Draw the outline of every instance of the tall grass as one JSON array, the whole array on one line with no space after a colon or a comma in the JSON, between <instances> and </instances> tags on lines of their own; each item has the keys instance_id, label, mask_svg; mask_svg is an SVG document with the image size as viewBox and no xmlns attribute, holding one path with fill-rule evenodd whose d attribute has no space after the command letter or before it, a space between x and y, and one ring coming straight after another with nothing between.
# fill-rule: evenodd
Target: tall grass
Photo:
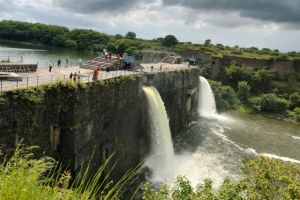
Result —
<instances>
[{"instance_id":1,"label":"tall grass","mask_svg":"<svg viewBox=\"0 0 300 200\"><path fill-rule=\"evenodd\" d=\"M68 200L79 200L98 199L102 200L111 199L120 199L126 186L132 178L137 168L129 171L116 183L109 181L109 176L115 165L108 170L108 164L112 158L107 159L99 168L96 174L90 177L90 164L81 170L78 176L74 179L72 179L70 172L66 171L52 158L45 156L41 158L34 158L33 150L37 147L32 147L28 148L23 145L19 145L12 157L11 157L0 164L0 200L42 200L53 199L57 200L61 199Z\"/></svg>"}]
</instances>

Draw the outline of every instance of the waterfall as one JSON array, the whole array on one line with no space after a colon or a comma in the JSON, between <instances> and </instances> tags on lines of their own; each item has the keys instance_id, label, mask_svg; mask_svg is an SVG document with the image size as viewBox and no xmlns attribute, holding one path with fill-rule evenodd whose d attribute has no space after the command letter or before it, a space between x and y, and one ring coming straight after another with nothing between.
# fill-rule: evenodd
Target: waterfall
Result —
<instances>
[{"instance_id":1,"label":"waterfall","mask_svg":"<svg viewBox=\"0 0 300 200\"><path fill-rule=\"evenodd\" d=\"M147 101L148 105L149 125L151 141L151 149L150 156L146 160L145 165L149 167L153 172L154 176L152 181L163 182L171 176L173 166L174 156L174 151L168 117L165 108L164 104L159 93L156 88L152 87L144 87L143 90L146 96Z\"/></svg>"},{"instance_id":2,"label":"waterfall","mask_svg":"<svg viewBox=\"0 0 300 200\"><path fill-rule=\"evenodd\" d=\"M200 76L199 79L200 79L199 86L198 108L199 115L202 117L213 118L217 118L218 115L217 112L214 95L209 83L208 82L205 78Z\"/></svg>"}]
</instances>

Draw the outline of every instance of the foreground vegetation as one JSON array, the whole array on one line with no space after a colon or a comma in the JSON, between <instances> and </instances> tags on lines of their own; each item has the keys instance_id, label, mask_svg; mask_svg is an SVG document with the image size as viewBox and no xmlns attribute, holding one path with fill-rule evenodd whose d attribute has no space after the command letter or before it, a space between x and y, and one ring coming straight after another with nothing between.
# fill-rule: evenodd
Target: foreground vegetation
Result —
<instances>
[{"instance_id":1,"label":"foreground vegetation","mask_svg":"<svg viewBox=\"0 0 300 200\"><path fill-rule=\"evenodd\" d=\"M187 51L191 50L198 51L202 51L213 56L219 57L228 56L237 56L250 58L267 59L271 59L276 58L300 61L300 52L293 52L283 53L278 50L272 50L267 48L259 49L255 47L247 48L241 48L237 45L233 47L225 46L221 44L213 44L211 40L207 39L203 44L194 44L190 42L180 42L174 35L169 35L150 40L138 39L134 32L128 32L125 36L118 34L114 36L92 30L82 29L75 29L71 30L65 27L53 25L49 25L38 23L31 23L6 20L2 20L0 23L0 38L4 40L39 43L49 46L91 51L98 52L105 48L114 53L128 52L130 54L141 56L144 50L153 50L164 51L168 50L179 51Z\"/></svg>"},{"instance_id":2,"label":"foreground vegetation","mask_svg":"<svg viewBox=\"0 0 300 200\"><path fill-rule=\"evenodd\" d=\"M72 179L70 172L63 170L62 166L57 163L54 159L47 157L36 158L33 152L38 147L33 147L27 148L22 145L19 145L15 152L8 160L4 160L0 165L0 199L7 200L9 199L14 200L30 200L34 199L39 200L50 199L48 200L60 199L69 200L110 199L120 199L122 196L126 185L128 185L136 169L128 172L116 183L109 181L109 175L113 168L108 165L111 158L107 159L99 168L96 174L92 177L89 176L89 168L90 164L81 171L76 178Z\"/></svg>"},{"instance_id":3,"label":"foreground vegetation","mask_svg":"<svg viewBox=\"0 0 300 200\"><path fill-rule=\"evenodd\" d=\"M12 157L0 164L0 199L6 199L17 200L22 199L26 200L37 199L94 199L129 199L123 196L124 189L128 186L135 170L129 172L122 177L118 182L114 183L108 181L108 176L112 169L108 169L108 165L109 159L101 166L95 176L88 178L88 167L79 174L78 178L72 179L70 172L63 170L54 159L47 157L36 158L33 154L35 147L27 148L21 145L15 152ZM137 195L138 188L129 195L131 199L141 198L145 200L189 200L200 199L206 200L229 199L248 199L252 200L265 199L300 199L300 167L298 166L269 158L262 157L254 160L243 161L243 177L239 180L231 180L227 177L219 188L212 188L213 182L208 179L194 189L185 177L178 177L176 183L171 187L163 184L158 191L149 183L145 183L140 189L141 193Z\"/></svg>"}]
</instances>

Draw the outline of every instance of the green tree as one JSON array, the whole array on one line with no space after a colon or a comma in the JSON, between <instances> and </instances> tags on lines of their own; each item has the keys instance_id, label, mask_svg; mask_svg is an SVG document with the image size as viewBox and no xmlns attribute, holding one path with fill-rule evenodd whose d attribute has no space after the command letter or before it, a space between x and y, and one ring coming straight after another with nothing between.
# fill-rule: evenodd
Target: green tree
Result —
<instances>
[{"instance_id":1,"label":"green tree","mask_svg":"<svg viewBox=\"0 0 300 200\"><path fill-rule=\"evenodd\" d=\"M124 37L120 34L117 34L113 37L116 39L122 39Z\"/></svg>"},{"instance_id":2,"label":"green tree","mask_svg":"<svg viewBox=\"0 0 300 200\"><path fill-rule=\"evenodd\" d=\"M173 35L168 35L162 40L162 44L167 47L172 47L178 44L178 42L177 38Z\"/></svg>"},{"instance_id":3,"label":"green tree","mask_svg":"<svg viewBox=\"0 0 300 200\"><path fill-rule=\"evenodd\" d=\"M132 32L128 32L126 35L127 40L128 39L135 40L136 38L136 33Z\"/></svg>"},{"instance_id":4,"label":"green tree","mask_svg":"<svg viewBox=\"0 0 300 200\"><path fill-rule=\"evenodd\" d=\"M65 45L66 47L76 49L77 47L77 42L73 40L68 39L68 40L65 41Z\"/></svg>"},{"instance_id":5,"label":"green tree","mask_svg":"<svg viewBox=\"0 0 300 200\"><path fill-rule=\"evenodd\" d=\"M211 43L211 39L206 39L208 40L205 40L204 44L205 46L209 46Z\"/></svg>"}]
</instances>

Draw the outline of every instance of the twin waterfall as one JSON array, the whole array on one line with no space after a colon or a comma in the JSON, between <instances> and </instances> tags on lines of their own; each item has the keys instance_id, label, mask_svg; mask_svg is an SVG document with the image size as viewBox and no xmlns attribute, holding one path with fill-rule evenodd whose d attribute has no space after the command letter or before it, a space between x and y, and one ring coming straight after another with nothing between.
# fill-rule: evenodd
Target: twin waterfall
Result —
<instances>
[{"instance_id":1,"label":"twin waterfall","mask_svg":"<svg viewBox=\"0 0 300 200\"><path fill-rule=\"evenodd\" d=\"M153 171L154 176L152 181L159 182L163 182L165 178L170 176L171 168L173 164L175 152L174 151L167 113L163 102L159 93L156 88L152 87L144 87L143 90L146 96L148 104L148 109L150 134L151 140L151 148L150 157L147 159L145 164Z\"/></svg>"},{"instance_id":2,"label":"twin waterfall","mask_svg":"<svg viewBox=\"0 0 300 200\"><path fill-rule=\"evenodd\" d=\"M146 160L145 165L149 167L153 172L152 182L168 182L174 179L175 174L174 172L176 165L174 149L172 141L171 133L169 125L169 121L165 107L160 95L156 88L152 87L144 87L143 90L146 96L147 101L148 105L149 125L151 141L151 149L150 156ZM198 105L198 109L200 116L208 117L212 117L217 115L214 97L208 81L204 78L200 76Z\"/></svg>"},{"instance_id":3,"label":"twin waterfall","mask_svg":"<svg viewBox=\"0 0 300 200\"><path fill-rule=\"evenodd\" d=\"M213 92L208 82L205 78L200 76L199 78L200 84L198 88L198 112L201 117L211 118L215 118L218 116L216 108L215 100Z\"/></svg>"}]
</instances>

